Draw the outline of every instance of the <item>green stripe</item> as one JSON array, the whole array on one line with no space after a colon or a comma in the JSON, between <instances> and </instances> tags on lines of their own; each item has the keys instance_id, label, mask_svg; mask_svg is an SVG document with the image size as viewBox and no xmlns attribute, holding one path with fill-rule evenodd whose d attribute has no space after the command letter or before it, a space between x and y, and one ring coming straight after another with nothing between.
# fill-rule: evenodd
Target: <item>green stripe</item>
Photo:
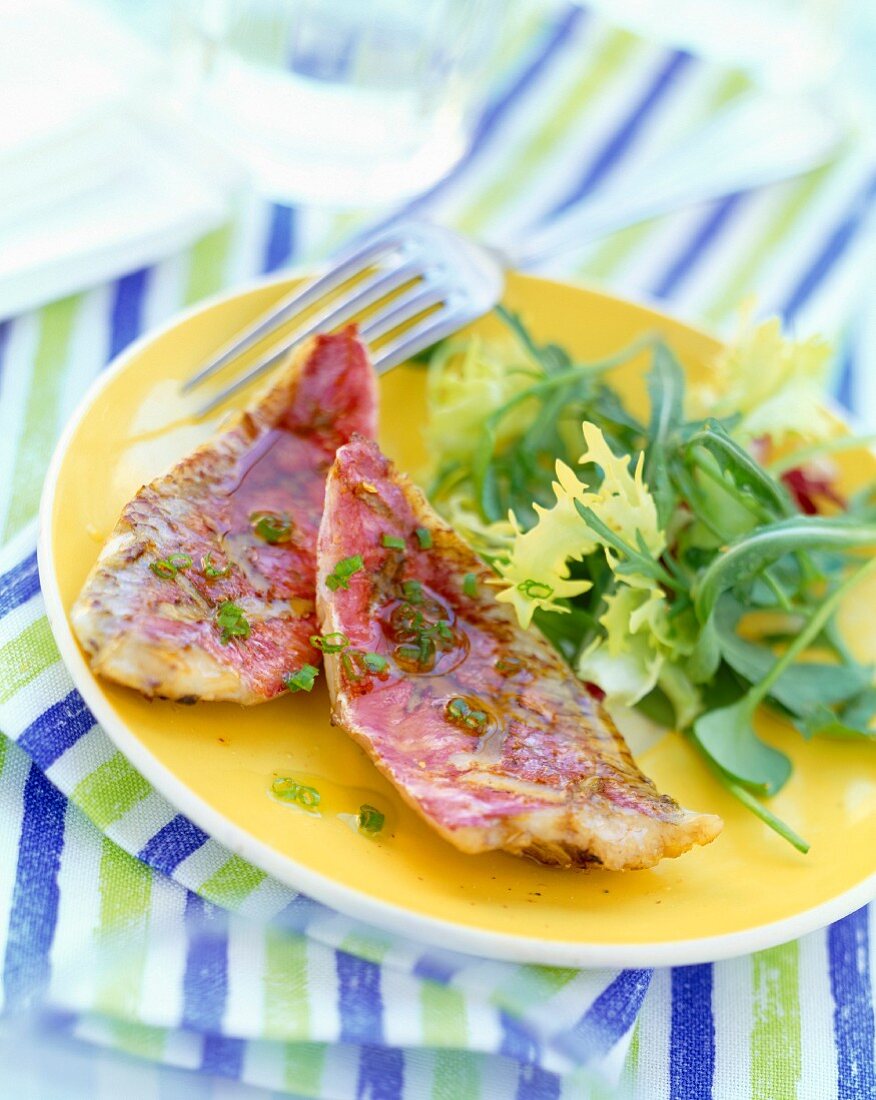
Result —
<instances>
[{"instance_id":1,"label":"green stripe","mask_svg":"<svg viewBox=\"0 0 876 1100\"><path fill-rule=\"evenodd\" d=\"M117 1017L129 1016L137 1011L147 953L152 880L151 869L122 850L110 838L104 837L99 875L100 909L100 938L104 941L96 1005L98 1011Z\"/></svg>"},{"instance_id":2,"label":"green stripe","mask_svg":"<svg viewBox=\"0 0 876 1100\"><path fill-rule=\"evenodd\" d=\"M104 828L121 817L151 792L150 786L121 753L117 752L107 761L80 781L71 794L71 798L99 828Z\"/></svg>"},{"instance_id":3,"label":"green stripe","mask_svg":"<svg viewBox=\"0 0 876 1100\"><path fill-rule=\"evenodd\" d=\"M545 170L546 163L567 140L571 129L580 122L581 112L600 89L627 61L640 42L626 31L614 31L607 38L594 60L558 107L551 110L550 116L536 134L523 142L502 162L497 163L498 179L480 195L474 203L454 221L464 231L477 233L489 218L523 192L534 176Z\"/></svg>"},{"instance_id":4,"label":"green stripe","mask_svg":"<svg viewBox=\"0 0 876 1100\"><path fill-rule=\"evenodd\" d=\"M307 941L303 936L297 936L292 933L281 933L269 928L266 934L266 948L264 978L264 1017L265 1039L289 1038L302 1039L309 1034L309 995Z\"/></svg>"},{"instance_id":5,"label":"green stripe","mask_svg":"<svg viewBox=\"0 0 876 1100\"><path fill-rule=\"evenodd\" d=\"M21 431L21 443L12 475L13 490L4 532L4 540L8 539L32 519L37 512L40 492L59 426L60 404L63 392L62 379L67 365L70 340L81 297L77 295L48 305L39 313L39 333Z\"/></svg>"},{"instance_id":6,"label":"green stripe","mask_svg":"<svg viewBox=\"0 0 876 1100\"><path fill-rule=\"evenodd\" d=\"M286 1088L290 1091L306 1097L322 1097L321 1087L326 1050L325 1044L307 1043L290 1043L286 1045L284 1074Z\"/></svg>"},{"instance_id":7,"label":"green stripe","mask_svg":"<svg viewBox=\"0 0 876 1100\"><path fill-rule=\"evenodd\" d=\"M256 868L237 855L233 855L211 876L202 884L198 891L203 897L225 908L237 908L267 876L264 872Z\"/></svg>"},{"instance_id":8,"label":"green stripe","mask_svg":"<svg viewBox=\"0 0 876 1100\"><path fill-rule=\"evenodd\" d=\"M792 943L753 955L753 1018L751 1038L751 1083L753 1100L773 1100L778 1097L787 1100L795 1099L801 1074L801 1033L799 995L798 943Z\"/></svg>"},{"instance_id":9,"label":"green stripe","mask_svg":"<svg viewBox=\"0 0 876 1100\"><path fill-rule=\"evenodd\" d=\"M624 1095L634 1095L636 1086L638 1072L640 1044L639 1037L639 1021L634 1026L628 1051L623 1068L619 1091Z\"/></svg>"},{"instance_id":10,"label":"green stripe","mask_svg":"<svg viewBox=\"0 0 876 1100\"><path fill-rule=\"evenodd\" d=\"M456 990L431 981L423 981L420 998L423 1040L426 1046L463 1048L468 1046L468 1034L466 1000L463 994Z\"/></svg>"},{"instance_id":11,"label":"green stripe","mask_svg":"<svg viewBox=\"0 0 876 1100\"><path fill-rule=\"evenodd\" d=\"M477 1059L473 1055L465 1051L439 1050L434 1053L434 1070L431 1100L473 1100L481 1095L481 1085Z\"/></svg>"},{"instance_id":12,"label":"green stripe","mask_svg":"<svg viewBox=\"0 0 876 1100\"><path fill-rule=\"evenodd\" d=\"M0 703L8 701L13 695L58 661L59 655L47 620L44 616L23 629L21 633L0 648L0 669L3 669L3 680L0 684Z\"/></svg>"},{"instance_id":13,"label":"green stripe","mask_svg":"<svg viewBox=\"0 0 876 1100\"><path fill-rule=\"evenodd\" d=\"M191 249L188 279L184 294L184 304L189 305L219 291L224 284L226 267L232 239L232 226L226 225L217 229L200 239Z\"/></svg>"},{"instance_id":14,"label":"green stripe","mask_svg":"<svg viewBox=\"0 0 876 1100\"><path fill-rule=\"evenodd\" d=\"M793 185L788 196L770 220L769 225L756 236L746 256L735 265L729 278L722 286L711 303L705 310L705 316L715 323L739 307L739 303L755 284L758 271L777 247L799 221L820 189L824 186L835 166L831 164L815 170Z\"/></svg>"},{"instance_id":15,"label":"green stripe","mask_svg":"<svg viewBox=\"0 0 876 1100\"><path fill-rule=\"evenodd\" d=\"M533 1003L541 1003L555 994L579 974L578 970L565 968L534 966L517 967L508 980L499 985L493 999L504 1008L521 1015L527 1011Z\"/></svg>"},{"instance_id":16,"label":"green stripe","mask_svg":"<svg viewBox=\"0 0 876 1100\"><path fill-rule=\"evenodd\" d=\"M631 254L635 252L663 222L658 218L617 231L605 239L580 268L580 273L596 279L606 279L612 276ZM743 91L749 83L742 73L731 72L721 80L694 119L693 124L700 124Z\"/></svg>"},{"instance_id":17,"label":"green stripe","mask_svg":"<svg viewBox=\"0 0 876 1100\"><path fill-rule=\"evenodd\" d=\"M2 776L4 769L7 756L7 752L9 741L1 732L0 734L0 776Z\"/></svg>"},{"instance_id":18,"label":"green stripe","mask_svg":"<svg viewBox=\"0 0 876 1100\"><path fill-rule=\"evenodd\" d=\"M114 1043L117 1048L127 1053L154 1061L162 1060L164 1051L166 1031L160 1028L147 1026L127 1020L112 1020L112 1027Z\"/></svg>"}]
</instances>

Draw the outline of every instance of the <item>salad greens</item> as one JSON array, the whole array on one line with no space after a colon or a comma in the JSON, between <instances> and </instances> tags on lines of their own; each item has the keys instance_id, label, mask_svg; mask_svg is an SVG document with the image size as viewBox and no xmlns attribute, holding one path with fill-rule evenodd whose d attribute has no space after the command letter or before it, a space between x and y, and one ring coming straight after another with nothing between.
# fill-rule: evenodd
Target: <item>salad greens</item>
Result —
<instances>
[{"instance_id":1,"label":"salad greens","mask_svg":"<svg viewBox=\"0 0 876 1100\"><path fill-rule=\"evenodd\" d=\"M856 662L838 632L835 612L851 588L876 570L876 493L872 487L843 502L833 483L829 454L848 445L822 403L830 350L820 339L787 340L775 320L747 329L712 365L704 382L690 384L669 346L653 337L598 362L578 363L556 344L538 345L519 317L499 308L509 332L505 343L452 339L435 347L428 364L429 435L435 462L432 501L494 567L499 600L511 604L522 626L535 622L581 677L604 693L608 705L630 705L688 737L730 793L803 852L807 844L761 801L784 787L793 772L790 757L759 739L754 720L759 705L767 705L806 737L876 739L873 670ZM633 409L612 380L615 369L645 355L650 361L646 377L648 415Z\"/></svg>"}]
</instances>

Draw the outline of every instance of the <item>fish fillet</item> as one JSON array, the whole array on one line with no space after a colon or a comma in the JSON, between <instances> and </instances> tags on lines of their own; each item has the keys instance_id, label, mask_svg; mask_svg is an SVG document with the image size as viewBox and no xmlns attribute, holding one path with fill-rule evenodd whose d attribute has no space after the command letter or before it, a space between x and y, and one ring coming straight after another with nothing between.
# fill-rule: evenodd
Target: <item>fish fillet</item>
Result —
<instances>
[{"instance_id":1,"label":"fish fillet","mask_svg":"<svg viewBox=\"0 0 876 1100\"><path fill-rule=\"evenodd\" d=\"M352 328L340 334L319 336L295 354L277 382L230 426L141 490L126 507L85 584L70 618L95 672L151 695L184 701L223 700L251 704L270 699L284 690L284 676L305 663L318 664L319 656L308 641L317 628L314 601L316 538L323 505L325 478L337 448L357 433L373 436L376 425L376 381L364 347Z\"/></svg>"},{"instance_id":2,"label":"fish fillet","mask_svg":"<svg viewBox=\"0 0 876 1100\"><path fill-rule=\"evenodd\" d=\"M560 867L598 864L611 869L644 868L713 839L722 828L719 817L684 810L643 775L607 714L540 635L520 628L508 606L495 600L490 571L431 508L419 491L389 463L373 442L362 439L341 447L328 477L324 515L319 531L317 598L334 719L358 741L405 798L444 837L468 854L500 849ZM359 555L363 567L346 577L346 586L327 582L339 564Z\"/></svg>"}]
</instances>

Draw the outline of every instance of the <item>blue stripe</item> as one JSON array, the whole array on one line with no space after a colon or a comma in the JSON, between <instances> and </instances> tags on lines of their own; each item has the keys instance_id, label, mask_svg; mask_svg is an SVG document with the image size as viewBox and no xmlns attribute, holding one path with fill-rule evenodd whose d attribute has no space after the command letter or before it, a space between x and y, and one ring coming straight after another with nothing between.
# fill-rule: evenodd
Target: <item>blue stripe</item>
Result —
<instances>
[{"instance_id":1,"label":"blue stripe","mask_svg":"<svg viewBox=\"0 0 876 1100\"><path fill-rule=\"evenodd\" d=\"M635 140L661 102L692 62L691 54L681 51L672 51L654 80L595 156L589 158L587 166L580 179L571 189L541 220L546 221L552 219L581 200L599 185Z\"/></svg>"},{"instance_id":2,"label":"blue stripe","mask_svg":"<svg viewBox=\"0 0 876 1100\"><path fill-rule=\"evenodd\" d=\"M633 1025L640 1009L651 980L652 971L643 969L622 971L596 999L587 1011L573 1027L555 1038L554 1046L578 1060L586 1060L604 1055L626 1034Z\"/></svg>"},{"instance_id":3,"label":"blue stripe","mask_svg":"<svg viewBox=\"0 0 876 1100\"><path fill-rule=\"evenodd\" d=\"M673 1100L709 1100L712 1095L715 1061L715 1031L712 1008L713 971L711 963L693 966L675 967L671 973L672 1005L671 1010L670 1055L670 1094Z\"/></svg>"},{"instance_id":4,"label":"blue stripe","mask_svg":"<svg viewBox=\"0 0 876 1100\"><path fill-rule=\"evenodd\" d=\"M710 204L709 212L654 286L653 292L656 297L667 298L674 294L685 278L690 275L695 266L706 250L720 234L736 212L741 208L744 197L742 193L736 193Z\"/></svg>"},{"instance_id":5,"label":"blue stripe","mask_svg":"<svg viewBox=\"0 0 876 1100\"><path fill-rule=\"evenodd\" d=\"M46 770L65 752L97 723L79 693L74 689L62 699L52 705L35 719L33 723L25 729L17 740L18 744L42 770Z\"/></svg>"},{"instance_id":6,"label":"blue stripe","mask_svg":"<svg viewBox=\"0 0 876 1100\"><path fill-rule=\"evenodd\" d=\"M413 969L413 974L418 977L445 985L449 983L453 977L461 968L463 964L458 960L435 951L426 951L416 962Z\"/></svg>"},{"instance_id":7,"label":"blue stripe","mask_svg":"<svg viewBox=\"0 0 876 1100\"><path fill-rule=\"evenodd\" d=\"M219 1032L221 1025L227 994L227 913L188 891L186 902L185 921L188 938L188 946L183 988L183 997L182 1026L204 1032Z\"/></svg>"},{"instance_id":8,"label":"blue stripe","mask_svg":"<svg viewBox=\"0 0 876 1100\"><path fill-rule=\"evenodd\" d=\"M295 248L295 209L289 205L273 204L271 214L271 218L263 261L263 269L265 273L272 272L286 265L290 259Z\"/></svg>"},{"instance_id":9,"label":"blue stripe","mask_svg":"<svg viewBox=\"0 0 876 1100\"><path fill-rule=\"evenodd\" d=\"M340 1018L340 1042L371 1044L380 1044L383 1040L382 1016L383 1012L379 965L338 950L335 954L338 980L338 1006Z\"/></svg>"},{"instance_id":10,"label":"blue stripe","mask_svg":"<svg viewBox=\"0 0 876 1100\"><path fill-rule=\"evenodd\" d=\"M227 1078L241 1079L246 1044L244 1040L213 1034L207 1034L204 1039L200 1069L204 1072L219 1075Z\"/></svg>"},{"instance_id":11,"label":"blue stripe","mask_svg":"<svg viewBox=\"0 0 876 1100\"><path fill-rule=\"evenodd\" d=\"M171 875L182 862L201 847L208 839L208 835L182 815L177 815L157 832L150 839L138 854L138 858L164 874Z\"/></svg>"},{"instance_id":12,"label":"blue stripe","mask_svg":"<svg viewBox=\"0 0 876 1100\"><path fill-rule=\"evenodd\" d=\"M863 190L858 194L843 218L830 234L803 275L790 293L782 309L787 320L792 319L809 300L851 244L868 215L876 193L876 176L874 176Z\"/></svg>"},{"instance_id":13,"label":"blue stripe","mask_svg":"<svg viewBox=\"0 0 876 1100\"><path fill-rule=\"evenodd\" d=\"M109 361L113 360L120 353L139 335L142 325L142 311L150 273L150 269L142 269L128 274L117 280L115 286L110 318Z\"/></svg>"},{"instance_id":14,"label":"blue stripe","mask_svg":"<svg viewBox=\"0 0 876 1100\"><path fill-rule=\"evenodd\" d=\"M399 221L414 216L451 186L490 149L493 136L500 125L526 95L566 44L569 37L576 34L587 19L585 11L579 6L572 4L545 37L543 44L539 44L530 60L516 72L509 82L484 109L476 122L469 148L451 172L432 187L386 218L353 235L353 240L367 237Z\"/></svg>"},{"instance_id":15,"label":"blue stripe","mask_svg":"<svg viewBox=\"0 0 876 1100\"><path fill-rule=\"evenodd\" d=\"M838 1069L838 1100L860 1100L876 1097L876 1051L874 1047L874 1011L871 995L872 990L869 957L868 910L864 908L830 926L827 936L831 990L834 1003L833 1017Z\"/></svg>"},{"instance_id":16,"label":"blue stripe","mask_svg":"<svg viewBox=\"0 0 876 1100\"><path fill-rule=\"evenodd\" d=\"M0 577L0 618L27 602L40 591L36 551L35 551Z\"/></svg>"},{"instance_id":17,"label":"blue stripe","mask_svg":"<svg viewBox=\"0 0 876 1100\"><path fill-rule=\"evenodd\" d=\"M559 1095L559 1079L553 1074L546 1071L539 1065L542 1055L541 1043L520 1020L502 1011L499 1018L502 1030L502 1040L498 1052L519 1063L521 1068L514 1100L555 1100Z\"/></svg>"},{"instance_id":18,"label":"blue stripe","mask_svg":"<svg viewBox=\"0 0 876 1100\"><path fill-rule=\"evenodd\" d=\"M306 932L311 922L316 919L327 916L333 917L336 915L334 911L304 895L298 893L288 904L272 921L273 925L299 933Z\"/></svg>"},{"instance_id":19,"label":"blue stripe","mask_svg":"<svg viewBox=\"0 0 876 1100\"><path fill-rule=\"evenodd\" d=\"M7 1011L19 1011L37 998L47 984L50 976L49 954L57 919L59 895L57 878L64 837L66 800L37 767L31 765L23 792L23 813L16 873L9 924L3 978Z\"/></svg>"},{"instance_id":20,"label":"blue stripe","mask_svg":"<svg viewBox=\"0 0 876 1100\"><path fill-rule=\"evenodd\" d=\"M377 1046L365 1045L361 1048L356 1094L357 1100L401 1100L404 1088L404 1056L402 1050Z\"/></svg>"}]
</instances>

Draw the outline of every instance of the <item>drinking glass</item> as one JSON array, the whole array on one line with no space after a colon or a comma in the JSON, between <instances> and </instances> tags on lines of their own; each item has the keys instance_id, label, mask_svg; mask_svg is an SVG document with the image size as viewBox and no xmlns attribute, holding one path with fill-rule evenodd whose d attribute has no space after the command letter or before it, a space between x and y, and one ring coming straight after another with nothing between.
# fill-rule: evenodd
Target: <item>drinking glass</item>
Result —
<instances>
[{"instance_id":1,"label":"drinking glass","mask_svg":"<svg viewBox=\"0 0 876 1100\"><path fill-rule=\"evenodd\" d=\"M196 121L249 166L260 189L281 200L344 206L390 203L420 192L445 175L467 150L472 111L509 5L501 0L191 0L177 9L180 63L188 81Z\"/></svg>"}]
</instances>

